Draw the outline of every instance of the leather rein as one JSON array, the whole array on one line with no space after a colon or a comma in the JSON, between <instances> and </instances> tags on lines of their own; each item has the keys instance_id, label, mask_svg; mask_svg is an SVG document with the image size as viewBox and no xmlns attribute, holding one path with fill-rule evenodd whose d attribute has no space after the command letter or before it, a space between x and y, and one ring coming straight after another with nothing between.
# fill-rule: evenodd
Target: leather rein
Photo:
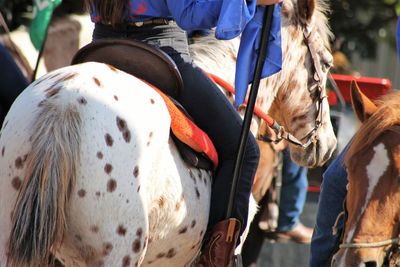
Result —
<instances>
[{"instance_id":1,"label":"leather rein","mask_svg":"<svg viewBox=\"0 0 400 267\"><path fill-rule=\"evenodd\" d=\"M290 133L286 131L284 127L277 123L273 118L256 106L253 113L266 122L269 127L273 129L276 134L276 139L272 139L267 136L262 136L259 138L263 141L277 143L282 140L286 140L291 143L305 149L318 140L317 133L322 124L323 106L323 101L327 96L324 88L322 67L317 55L317 50L315 46L315 41L316 35L311 29L311 27L306 25L303 28L304 41L307 46L311 56L315 73L314 72L313 78L318 83L308 90L311 91L318 90L317 114L313 129L309 131L306 135L299 139ZM234 95L235 94L235 90L233 86L221 78L213 74L205 72L209 77L209 78L226 90Z\"/></svg>"}]
</instances>

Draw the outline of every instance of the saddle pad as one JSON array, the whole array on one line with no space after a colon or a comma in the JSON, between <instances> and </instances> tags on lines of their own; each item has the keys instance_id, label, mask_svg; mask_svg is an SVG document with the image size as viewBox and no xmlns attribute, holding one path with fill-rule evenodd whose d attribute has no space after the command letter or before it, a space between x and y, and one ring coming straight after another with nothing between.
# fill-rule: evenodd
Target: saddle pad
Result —
<instances>
[{"instance_id":1,"label":"saddle pad","mask_svg":"<svg viewBox=\"0 0 400 267\"><path fill-rule=\"evenodd\" d=\"M167 95L157 88L149 84L152 88L160 94L164 101L167 107L171 117L171 129L174 135L181 141L190 147L197 152L205 154L212 162L216 169L218 165L218 155L216 150L211 140L205 132L203 131L181 111L171 100Z\"/></svg>"}]
</instances>

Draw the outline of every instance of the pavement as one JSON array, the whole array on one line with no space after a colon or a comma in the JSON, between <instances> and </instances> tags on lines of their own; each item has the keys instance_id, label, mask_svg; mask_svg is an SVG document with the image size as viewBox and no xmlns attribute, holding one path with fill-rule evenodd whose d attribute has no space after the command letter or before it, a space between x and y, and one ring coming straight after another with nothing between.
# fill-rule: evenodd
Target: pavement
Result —
<instances>
[{"instance_id":1,"label":"pavement","mask_svg":"<svg viewBox=\"0 0 400 267\"><path fill-rule=\"evenodd\" d=\"M268 240L264 240L263 246L260 255L259 259L257 263L257 267L304 267L308 266L309 252L310 245L297 244L293 242L285 243L269 243ZM307 199L301 219L302 223L307 226L313 227L315 223L315 217L317 209L317 205L319 193L308 193Z\"/></svg>"}]
</instances>

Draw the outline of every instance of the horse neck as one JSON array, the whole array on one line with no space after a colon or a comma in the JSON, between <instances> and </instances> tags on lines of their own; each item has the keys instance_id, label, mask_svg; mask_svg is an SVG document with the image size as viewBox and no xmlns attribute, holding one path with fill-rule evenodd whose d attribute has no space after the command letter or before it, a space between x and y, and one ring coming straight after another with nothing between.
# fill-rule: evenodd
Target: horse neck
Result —
<instances>
[{"instance_id":1,"label":"horse neck","mask_svg":"<svg viewBox=\"0 0 400 267\"><path fill-rule=\"evenodd\" d=\"M217 40L212 32L207 36L192 38L193 43L189 46L191 54L196 64L197 65L204 70L209 72L222 78L229 83L233 85L235 76L237 53L238 52L240 39L236 38L231 40Z\"/></svg>"}]
</instances>

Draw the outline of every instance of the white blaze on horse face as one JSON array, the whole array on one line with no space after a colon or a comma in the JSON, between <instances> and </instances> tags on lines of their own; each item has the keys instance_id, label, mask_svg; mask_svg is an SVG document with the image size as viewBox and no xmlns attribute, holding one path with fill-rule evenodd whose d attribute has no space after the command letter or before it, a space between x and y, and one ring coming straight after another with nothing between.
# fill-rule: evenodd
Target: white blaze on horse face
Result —
<instances>
[{"instance_id":1,"label":"white blaze on horse face","mask_svg":"<svg viewBox=\"0 0 400 267\"><path fill-rule=\"evenodd\" d=\"M367 202L368 204L370 198L371 198L373 191L377 184L379 180L385 172L390 163L387 151L384 145L384 144L381 143L376 146L372 149L376 152L375 153L369 165L366 166L369 184L366 198L366 204L363 205L366 206Z\"/></svg>"},{"instance_id":2,"label":"white blaze on horse face","mask_svg":"<svg viewBox=\"0 0 400 267\"><path fill-rule=\"evenodd\" d=\"M376 146L373 149L375 153L374 153L373 157L370 162L366 167L367 174L368 180L368 187L365 202L361 209L356 222L357 222L361 216L364 212L370 200L375 188L383 174L384 174L390 163L388 154L386 149L383 143L381 143ZM352 240L355 229L355 225L358 225L355 223L351 229L349 230L347 238L347 242L350 242Z\"/></svg>"}]
</instances>

